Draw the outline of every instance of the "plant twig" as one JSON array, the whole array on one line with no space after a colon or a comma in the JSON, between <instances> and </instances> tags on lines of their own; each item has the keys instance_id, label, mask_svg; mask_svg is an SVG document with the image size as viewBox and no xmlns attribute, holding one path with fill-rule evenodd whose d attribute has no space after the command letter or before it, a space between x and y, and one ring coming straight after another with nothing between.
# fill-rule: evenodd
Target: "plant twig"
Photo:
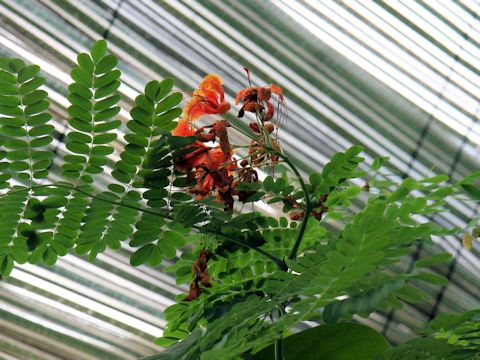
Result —
<instances>
[{"instance_id":1,"label":"plant twig","mask_svg":"<svg viewBox=\"0 0 480 360\"><path fill-rule=\"evenodd\" d=\"M295 259L302 240L304 235L305 230L312 210L312 205L310 197L307 190L306 185L303 179L295 165L292 162L285 154L278 153L288 165L296 176L299 182L301 187L304 194L305 202L306 206L300 229L298 233L297 238L291 251L288 258L291 260Z\"/></svg>"},{"instance_id":2,"label":"plant twig","mask_svg":"<svg viewBox=\"0 0 480 360\"><path fill-rule=\"evenodd\" d=\"M281 338L276 339L274 345L274 350L275 360L285 360L283 345L283 337L279 337Z\"/></svg>"},{"instance_id":3,"label":"plant twig","mask_svg":"<svg viewBox=\"0 0 480 360\"><path fill-rule=\"evenodd\" d=\"M65 184L52 184L45 184L32 186L10 191L10 192L0 195L0 197L10 194L32 190L37 188L52 187L66 188L81 193L86 196L92 198L119 206L129 208L146 213L168 220L174 220L171 216L154 211L128 204L116 202L103 197L94 195L73 186ZM266 257L274 263L280 269L285 270L286 266L283 260L273 255L254 245L248 244L245 243L228 235L209 230L199 226L191 226L199 232L222 237L225 239L243 247L251 249Z\"/></svg>"},{"instance_id":4,"label":"plant twig","mask_svg":"<svg viewBox=\"0 0 480 360\"><path fill-rule=\"evenodd\" d=\"M281 336L275 340L274 345L274 352L275 360L285 360L284 348L283 335L279 335ZM283 305L280 305L278 309L279 313L279 316L281 316L285 313L285 309Z\"/></svg>"}]
</instances>

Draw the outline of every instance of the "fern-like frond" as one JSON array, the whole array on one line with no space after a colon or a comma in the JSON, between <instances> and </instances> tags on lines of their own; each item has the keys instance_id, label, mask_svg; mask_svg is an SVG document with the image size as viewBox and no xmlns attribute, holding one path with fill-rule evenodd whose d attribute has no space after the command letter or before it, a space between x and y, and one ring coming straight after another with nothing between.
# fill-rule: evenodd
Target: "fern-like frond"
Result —
<instances>
[{"instance_id":1,"label":"fern-like frond","mask_svg":"<svg viewBox=\"0 0 480 360\"><path fill-rule=\"evenodd\" d=\"M111 203L94 198L90 203L86 214L83 219L83 224L80 230L79 235L76 240L75 252L80 255L89 253L89 259L93 260L97 254L103 252L106 248L107 244L105 240L102 236L114 205ZM101 197L109 198L111 197L103 193ZM119 248L115 243L113 247Z\"/></svg>"},{"instance_id":2,"label":"fern-like frond","mask_svg":"<svg viewBox=\"0 0 480 360\"><path fill-rule=\"evenodd\" d=\"M14 262L21 263L25 263L28 259L28 241L30 227L25 221L28 202L30 194L27 188L15 186L12 191L0 197L0 207L2 210L0 213L0 227L2 230L0 233L0 274L4 277L8 276L13 268Z\"/></svg>"},{"instance_id":3,"label":"fern-like frond","mask_svg":"<svg viewBox=\"0 0 480 360\"><path fill-rule=\"evenodd\" d=\"M84 233L86 214L92 198L77 190L85 190L87 194L92 193L92 189L86 185L94 181L92 175L103 172L103 167L107 162L107 156L114 152L110 143L116 139L116 133L112 132L120 125L120 121L113 118L121 111L117 104L121 97L114 93L120 85L120 71L114 68L118 63L116 56L107 54L105 40L100 40L94 44L90 54L84 53L77 56L78 66L72 70L71 76L74 81L69 87L68 99L72 105L68 108L70 130L67 134L66 147L71 153L64 156L65 162L62 166L62 174L67 178L72 178L73 184L66 183L66 187L53 187L39 191L47 198L42 202L49 205L51 210L47 210L42 225L45 229L42 240L31 254L30 261L34 263L43 262L51 264L56 261L57 256L65 255L76 242L79 234L82 234L82 244L89 232ZM96 207L93 203L90 212L95 212ZM81 246L78 252L83 253Z\"/></svg>"},{"instance_id":4,"label":"fern-like frond","mask_svg":"<svg viewBox=\"0 0 480 360\"><path fill-rule=\"evenodd\" d=\"M42 218L37 221L32 221L32 226L34 241L29 261L32 263L44 263L48 265L53 265L59 256L65 256L74 245L79 233L84 217L89 205L91 198L82 193L78 192L71 184L65 183L60 183L56 186L35 189L35 195L44 198L37 206L42 209Z\"/></svg>"},{"instance_id":5,"label":"fern-like frond","mask_svg":"<svg viewBox=\"0 0 480 360\"><path fill-rule=\"evenodd\" d=\"M159 265L164 258L171 259L176 256L176 249L181 248L185 243L184 235L190 230L178 226L175 222L159 220L157 216L147 213L143 213L141 218L136 225L137 230L134 234L132 239L128 245L138 248L132 256L130 261L133 266L137 266L146 262L152 266Z\"/></svg>"},{"instance_id":6,"label":"fern-like frond","mask_svg":"<svg viewBox=\"0 0 480 360\"><path fill-rule=\"evenodd\" d=\"M116 139L116 133L111 132L120 126L120 120L114 120L115 116L120 112L120 108L117 104L121 97L114 92L120 87L120 71L115 68L118 61L116 57L106 52L106 43L103 39L94 44L90 54L85 53L79 54L77 58L78 66L72 70L71 76L74 81L68 88L69 92L68 99L72 105L67 109L70 115L69 126L74 129L67 134L66 148L73 153L64 157L63 173L65 177L78 179L85 183L90 183L94 180L91 175L103 172L103 167L107 162L107 156L114 152L114 148L108 144Z\"/></svg>"},{"instance_id":7,"label":"fern-like frond","mask_svg":"<svg viewBox=\"0 0 480 360\"><path fill-rule=\"evenodd\" d=\"M173 120L179 117L182 111L179 107L176 107L182 99L181 93L174 92L169 95L173 87L174 83L172 79L166 79L161 82L156 81L152 81L147 84L145 88L145 93L138 96L135 100L135 106L130 112L132 119L126 124L131 132L125 136L127 144L120 156L121 160L116 163L115 169L112 173L112 176L127 188L144 188L145 174L150 171L146 169L146 164L151 153L158 141L161 135L170 131L176 126ZM117 186L110 190L122 193L125 189ZM161 179L170 177L170 172L162 173Z\"/></svg>"},{"instance_id":8,"label":"fern-like frond","mask_svg":"<svg viewBox=\"0 0 480 360\"><path fill-rule=\"evenodd\" d=\"M138 204L142 196L150 207L163 208L167 203L168 191L164 188L170 185L170 178L172 173L171 161L160 171L151 170L148 165L149 158L153 151L157 151L162 142L162 136L170 131L176 126L174 121L183 111L177 106L182 99L182 94L175 92L171 93L174 83L172 79L166 79L161 82L151 81L146 85L144 94L139 95L135 100L135 105L130 112L132 119L126 124L130 131L125 137L127 144L120 156L121 160L116 163L112 176L120 183L110 184L109 188L117 197L117 202L128 204ZM133 239L129 244L134 247L140 247L132 258L132 263L137 265L147 260L152 265L157 265L165 257L175 256L175 248L169 246L168 240L160 245L160 240L156 245L152 244L159 239L162 231L162 224L155 215L143 213L142 217L136 225L136 231ZM121 206L114 206L106 225L103 238L109 239L118 238L115 234L118 215L124 211ZM123 226L123 232L120 239L124 240L133 233L134 228L129 226ZM129 224L133 223L138 212L130 208ZM150 187L148 191L144 191L145 187Z\"/></svg>"},{"instance_id":9,"label":"fern-like frond","mask_svg":"<svg viewBox=\"0 0 480 360\"><path fill-rule=\"evenodd\" d=\"M7 187L7 181L12 175L20 181L31 183L36 179L41 179L48 176L48 168L51 164L54 155L52 151L41 149L49 145L53 139L50 135L54 128L49 122L53 116L45 112L50 104L46 99L48 95L46 91L38 89L45 83L45 79L39 76L40 67L36 65L27 65L19 59L0 58L0 116L0 133L3 138L3 147L7 150L2 152L2 157L8 161L2 163L1 168L2 174L0 180L0 187Z\"/></svg>"}]
</instances>

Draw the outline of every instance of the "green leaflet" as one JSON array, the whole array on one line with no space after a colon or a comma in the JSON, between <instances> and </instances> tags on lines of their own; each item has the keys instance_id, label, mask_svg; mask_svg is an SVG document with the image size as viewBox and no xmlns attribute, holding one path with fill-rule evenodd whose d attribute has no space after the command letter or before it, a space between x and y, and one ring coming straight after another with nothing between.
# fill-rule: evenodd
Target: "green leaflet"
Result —
<instances>
[{"instance_id":1,"label":"green leaflet","mask_svg":"<svg viewBox=\"0 0 480 360\"><path fill-rule=\"evenodd\" d=\"M480 186L472 184L467 184L461 184L461 186L470 198L476 201L480 201Z\"/></svg>"},{"instance_id":2,"label":"green leaflet","mask_svg":"<svg viewBox=\"0 0 480 360\"><path fill-rule=\"evenodd\" d=\"M106 42L102 39L93 45L90 54L84 53L78 55L77 60L78 66L72 70L71 76L74 81L69 87L68 99L72 105L67 109L70 116L69 123L74 130L67 134L66 148L76 155L85 155L81 161L75 161L74 164L81 164L81 166L72 167L72 158L68 156L64 157L63 175L70 178L75 178L90 184L93 180L91 174L101 173L106 162L106 157L113 152L113 148L109 144L116 139L116 133L110 132L120 125L119 121L113 118L121 111L117 104L121 97L114 94L120 84L119 80L120 72L114 68L118 62L115 56L106 54Z\"/></svg>"},{"instance_id":3,"label":"green leaflet","mask_svg":"<svg viewBox=\"0 0 480 360\"><path fill-rule=\"evenodd\" d=\"M13 139L7 141L3 144L7 149L15 151L15 161L11 156L10 158L9 173L21 180L32 182L36 179L41 179L47 176L51 162L38 159L37 154L42 151L38 148L49 146L52 140L51 134L54 127L48 124L52 116L44 111L48 110L49 102L45 100L48 94L43 90L37 90L46 80L38 75L40 68L36 65L26 65L22 60L2 58L3 68L0 75L1 86L6 88L0 95L0 133ZM9 178L4 177L0 183L0 187L7 186ZM49 151L50 157L55 155Z\"/></svg>"},{"instance_id":4,"label":"green leaflet","mask_svg":"<svg viewBox=\"0 0 480 360\"><path fill-rule=\"evenodd\" d=\"M132 119L127 123L127 127L132 131L124 137L128 144L121 155L121 160L116 164L116 168L112 174L116 180L122 183L132 185L135 187L143 187L146 174L138 172L146 165L149 155L157 145L162 128L154 123L155 108L162 102L173 86L173 82L170 78L160 82L156 81L152 81L147 84L145 88L145 93L138 96L135 101L136 105L130 112ZM163 112L174 109L178 102L169 102L169 106L163 108ZM173 93L177 99L182 97L180 93ZM172 118L165 126L169 127L174 119ZM164 177L166 180L170 174L168 173Z\"/></svg>"},{"instance_id":5,"label":"green leaflet","mask_svg":"<svg viewBox=\"0 0 480 360\"><path fill-rule=\"evenodd\" d=\"M377 288L361 294L353 296L345 300L333 302L324 308L323 313L323 318L326 324L336 322L341 317L348 315L359 314L366 315L375 310L380 305L387 300L390 295L400 289L404 286L404 280L401 279L383 284Z\"/></svg>"},{"instance_id":6,"label":"green leaflet","mask_svg":"<svg viewBox=\"0 0 480 360\"><path fill-rule=\"evenodd\" d=\"M78 192L73 192L67 189L51 187L52 188L38 189L36 193L47 197L42 203L47 209L44 220L37 227L46 229L45 234L42 238L41 245L32 251L29 262L34 263L52 261L57 258L51 253L53 252L57 256L64 256L73 247L80 233L84 214L88 209L91 199L84 195Z\"/></svg>"},{"instance_id":7,"label":"green leaflet","mask_svg":"<svg viewBox=\"0 0 480 360\"><path fill-rule=\"evenodd\" d=\"M29 200L28 191L23 191L18 187L16 192L8 193L0 198L0 204L2 211L0 214L0 225L2 229L0 233L0 273L3 277L7 277L13 268L14 259L17 263L23 263L27 261L28 257L28 250L27 237L25 232L27 224L25 219L26 211L25 203Z\"/></svg>"},{"instance_id":8,"label":"green leaflet","mask_svg":"<svg viewBox=\"0 0 480 360\"><path fill-rule=\"evenodd\" d=\"M128 245L138 248L132 256L130 261L133 266L137 266L146 263L152 266L158 266L164 258L173 259L176 255L176 250L185 245L185 238L190 229L179 226L174 222L165 222L159 221L158 217L151 214L143 213L141 218L137 225L137 231L133 234L133 238ZM153 221L156 225L152 226Z\"/></svg>"}]
</instances>

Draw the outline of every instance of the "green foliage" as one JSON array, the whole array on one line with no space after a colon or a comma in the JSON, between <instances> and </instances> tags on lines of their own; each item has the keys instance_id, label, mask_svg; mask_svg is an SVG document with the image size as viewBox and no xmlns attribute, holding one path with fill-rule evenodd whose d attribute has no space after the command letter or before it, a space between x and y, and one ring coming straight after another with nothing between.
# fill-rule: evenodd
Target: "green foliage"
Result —
<instances>
[{"instance_id":1,"label":"green foliage","mask_svg":"<svg viewBox=\"0 0 480 360\"><path fill-rule=\"evenodd\" d=\"M175 106L180 102L182 97L180 93L175 93L168 95L173 87L174 83L172 79L166 79L161 82L156 81L152 81L147 84L145 88L145 93L138 96L135 100L135 105L130 112L132 120L127 123L127 127L131 132L124 136L127 144L121 155L121 160L116 163L116 169L112 172L112 176L124 186L138 188L144 187L145 176L148 171L145 166L158 140L159 136L167 133L174 128L176 123L172 121L181 114L181 109ZM150 180L150 185L157 185L170 176L170 172L166 171L162 173L149 174L146 181ZM172 163L167 163L165 167L168 170ZM125 191L119 187L118 192ZM176 101L171 102L172 96Z\"/></svg>"},{"instance_id":2,"label":"green foliage","mask_svg":"<svg viewBox=\"0 0 480 360\"><path fill-rule=\"evenodd\" d=\"M317 199L322 195L328 194L339 185L345 184L346 180L364 175L364 173L357 170L358 164L365 160L361 157L357 156L364 149L359 146L353 146L344 153L339 152L334 155L329 163L326 164L323 169L321 174L317 173L312 173L309 178L313 189L313 193Z\"/></svg>"},{"instance_id":3,"label":"green foliage","mask_svg":"<svg viewBox=\"0 0 480 360\"><path fill-rule=\"evenodd\" d=\"M296 334L284 338L285 358L287 360L301 359L306 360L370 360L383 353L390 348L389 344L384 338L369 327L357 324L347 323L339 323L337 324L320 326L305 330ZM270 346L255 354L254 359L263 360L274 360L274 351L273 346Z\"/></svg>"},{"instance_id":4,"label":"green foliage","mask_svg":"<svg viewBox=\"0 0 480 360\"><path fill-rule=\"evenodd\" d=\"M412 340L392 349L385 354L385 359L425 359L468 360L480 359L480 308L460 314L448 314L440 315L435 319L431 321L423 331L424 336L420 338Z\"/></svg>"},{"instance_id":5,"label":"green foliage","mask_svg":"<svg viewBox=\"0 0 480 360\"><path fill-rule=\"evenodd\" d=\"M126 135L127 144L112 174L118 182L109 184L109 191L96 193L90 185L108 162L108 156L114 152L112 142L116 140L115 130L122 124L116 117L120 110L118 103L121 97L115 93L120 85L120 71L115 68L118 62L115 56L107 53L107 45L103 39L94 44L90 52L77 55L78 66L71 71L73 82L68 89L70 131L66 135L66 147L71 152L63 157L62 174L67 181L38 185L36 180L46 177L54 154L46 148L52 140L51 133L54 127L47 123L52 117L44 111L48 108L47 93L37 88L46 82L37 75L40 69L35 65L25 65L22 60L0 58L0 112L3 116L0 121L2 150L0 154L5 160L0 167L0 188L9 187L9 179L30 183L30 187L16 185L0 198L9 211L0 214L0 222L5 230L0 247L2 275L7 276L13 266L13 262L22 263L27 262L53 265L59 256L65 256L72 247L79 255L88 254L90 261L108 247L116 249L136 231L135 239L141 237L143 221L136 224L140 212L146 215L141 206L142 196L152 195L145 191L145 175L149 174L149 187L160 177L147 168L146 162L159 138L175 126L175 118L182 113L177 106L182 97L180 93L172 93L173 80L153 81L147 84L144 95L139 96L131 113L133 119L126 124L132 133ZM158 249L162 251L158 259L149 261L153 265L158 265L163 257L175 255L175 249L183 245L183 239L170 235L166 233L166 239ZM159 214L151 211L149 222L158 221ZM152 233L161 233L163 228L159 226Z\"/></svg>"},{"instance_id":6,"label":"green foliage","mask_svg":"<svg viewBox=\"0 0 480 360\"><path fill-rule=\"evenodd\" d=\"M69 92L68 99L72 105L67 109L70 116L69 124L72 129L67 135L66 147L74 154L64 156L63 177L78 179L88 184L93 181L92 174L97 174L103 172L103 167L107 162L107 155L113 154L113 147L107 145L116 139L116 134L112 131L120 126L120 121L113 118L120 112L120 108L117 104L121 98L115 92L121 84L119 78L121 74L119 70L114 69L118 62L115 56L106 54L106 43L103 39L94 44L90 54L84 53L78 55L77 60L78 66L72 70L71 76L74 81L68 88Z\"/></svg>"},{"instance_id":7,"label":"green foliage","mask_svg":"<svg viewBox=\"0 0 480 360\"><path fill-rule=\"evenodd\" d=\"M377 308L388 299L391 294L403 288L404 286L404 281L400 279L385 283L374 289L351 297L345 300L331 303L324 308L323 315L323 319L327 324L336 322L341 316L357 314L368 314Z\"/></svg>"},{"instance_id":8,"label":"green foliage","mask_svg":"<svg viewBox=\"0 0 480 360\"><path fill-rule=\"evenodd\" d=\"M209 356L220 356L211 349L221 345L233 357L238 356L249 349L255 350L274 340L280 333L303 320L317 319L322 310L325 321L330 322L355 314L366 315L377 309L398 306L399 301L418 301L423 295L407 283L409 279L417 279L435 284L443 284L444 279L434 274L416 271L410 274L392 274L388 270L390 265L398 262L411 251L410 246L418 241L429 241L431 235L445 235L457 229L444 229L428 223L420 224L412 220L412 216L419 214L427 215L439 210L439 204L436 200L424 201L425 196L418 197L412 194L416 190L423 190L428 198L439 188L428 181L414 181L410 179L406 181L396 190L387 194L371 195L365 207L354 216L346 218L346 224L338 234L324 228L319 231L319 225L310 225L312 232L306 231L306 242L302 248L304 252L296 261L284 260L293 273L287 273L281 270L257 272L253 264L257 260L255 256L244 262L229 255L229 260L238 264L216 275L218 285L194 302L177 304L167 310L166 315L169 323L164 334L172 343L177 336L180 340L196 329L206 329L209 341L199 343L196 351ZM272 249L274 244L281 248L285 248L283 236L291 240L296 231L292 229L264 229L260 231L266 243L261 248ZM283 304L288 304L287 312L273 322L260 321L262 314L274 314ZM188 280L188 262L182 261L176 271L180 279ZM342 172L331 166L326 176L337 173L342 177L355 175L355 168L349 168L348 172ZM429 261L434 264L448 260L447 255L438 255ZM330 183L329 191L339 191L338 186L344 180ZM271 180L267 180L266 189L273 189ZM428 260L418 263L419 268L427 266ZM213 337L219 330L218 346ZM312 179L318 184L324 183L324 179ZM340 296L347 296L348 300L336 300ZM220 333L222 328L229 328L228 333ZM319 238L309 239L312 234L317 234ZM189 324L179 332L181 324ZM344 167L344 162L339 161L337 166ZM244 268L250 263L250 271ZM242 227L239 220L236 227ZM283 256L281 252L271 252ZM239 321L239 311L243 320Z\"/></svg>"},{"instance_id":9,"label":"green foliage","mask_svg":"<svg viewBox=\"0 0 480 360\"><path fill-rule=\"evenodd\" d=\"M476 201L480 201L480 186L477 182L480 177L480 172L476 172L466 177L459 182L459 184L467 195L472 199Z\"/></svg>"},{"instance_id":10,"label":"green foliage","mask_svg":"<svg viewBox=\"0 0 480 360\"><path fill-rule=\"evenodd\" d=\"M15 187L14 190L0 198L0 205L3 210L0 215L0 222L2 229L0 236L0 272L3 277L8 276L13 268L14 260L20 264L25 263L28 259L28 228L22 221L25 214L25 203L29 197L27 192L23 191L14 191L22 189L19 187Z\"/></svg>"},{"instance_id":11,"label":"green foliage","mask_svg":"<svg viewBox=\"0 0 480 360\"><path fill-rule=\"evenodd\" d=\"M48 169L52 162L53 152L41 149L47 147L53 140L51 134L54 128L49 122L53 116L45 112L48 108L47 92L38 88L45 84L45 79L39 76L40 67L36 65L26 65L21 59L14 59L0 58L0 126L1 144L4 149L0 156L4 160L1 164L2 174L0 178L0 188L7 188L9 178L13 177L22 182L31 182L35 179L42 179L48 176Z\"/></svg>"},{"instance_id":12,"label":"green foliage","mask_svg":"<svg viewBox=\"0 0 480 360\"><path fill-rule=\"evenodd\" d=\"M428 267L450 261L450 254L441 253L416 261L414 270L408 274L391 272L392 267L412 252L412 245L431 241L431 237L458 233L458 228L445 229L431 222L417 222L418 215L427 217L444 210L445 198L464 192L478 201L478 172L455 184L446 184L448 177L441 175L419 180L407 178L400 184L379 178L379 172L387 158L375 159L367 186L357 186L351 179L367 177L359 145L335 154L319 173L311 173L307 184L287 156L278 150L269 154L289 166L296 179L290 179L287 173L267 177L262 181L240 181L230 196L246 195L242 205L264 200L267 204L280 204L285 215L275 218L249 208L240 213L231 211L214 196L194 197L190 189L199 182L198 174L185 172L178 163L191 155L200 136L172 136L181 112L181 92L175 92L173 79L148 82L131 110L120 158L114 165L109 157L122 145L117 135L120 96L116 92L121 83L115 55L107 53L107 43L102 40L95 43L90 52L80 54L71 75L74 82L68 87L69 127L62 167L63 182L40 182L48 176L54 155L49 148L54 128L49 122L47 92L39 89L45 82L37 65L26 65L22 60L0 58L0 186L4 190L0 197L0 274L7 277L16 263L53 264L72 249L92 261L107 248L119 249L126 240L132 249L131 264L157 266L166 258L173 261L165 270L175 274L177 283L198 285L200 272L209 277L194 296L179 295L177 303L166 310L167 327L156 343L170 348L151 359L218 359L268 357L271 351L267 346L306 320L331 323L357 315L366 316L376 310L402 306L403 302L422 302L423 294L414 284L419 281L439 286L447 285L447 279L429 271ZM363 326L339 323L311 329L284 339L287 357L309 357L312 345L321 343L319 356L333 358L352 358L345 343L358 343L355 358L386 349L385 340ZM429 323L424 336L390 351L393 359L418 349L423 355L459 359L478 352L478 312L441 318ZM114 167L106 190L96 190L92 185L108 165ZM477 217L466 228L476 233ZM200 255L206 248L209 252L208 260ZM295 222L287 218L293 212L297 212ZM219 147L231 146L222 140Z\"/></svg>"}]
</instances>

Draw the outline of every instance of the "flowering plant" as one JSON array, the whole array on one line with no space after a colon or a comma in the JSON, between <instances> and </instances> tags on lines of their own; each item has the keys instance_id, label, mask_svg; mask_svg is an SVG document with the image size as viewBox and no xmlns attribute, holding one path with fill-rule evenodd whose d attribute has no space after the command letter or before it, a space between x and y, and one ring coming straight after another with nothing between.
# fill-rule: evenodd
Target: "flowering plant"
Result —
<instances>
[{"instance_id":1,"label":"flowering plant","mask_svg":"<svg viewBox=\"0 0 480 360\"><path fill-rule=\"evenodd\" d=\"M393 265L412 252L412 245L431 241L431 237L458 233L466 229L444 228L427 220L429 215L445 210L445 198L465 193L480 201L477 173L451 185L443 175L418 180L407 178L398 184L384 179L383 157L366 166L358 145L336 154L319 172L310 173L307 181L281 147L280 127L286 116L286 97L279 85L252 86L248 69L249 86L236 94L237 113L226 99L221 78L212 74L205 77L181 110L182 93L173 91L174 80L151 81L134 101L118 160L113 164L109 155L114 153L118 126L120 73L115 56L107 53L105 40L94 43L90 53L78 54L78 65L71 73L73 83L68 87L69 113L66 153L58 162L48 145L54 140L47 92L39 88L45 83L36 65L28 65L19 59L0 58L0 130L1 134L0 193L0 226L0 275L7 277L16 263L52 264L72 250L92 260L107 248L118 249L125 240L133 250L130 261L133 266L144 264L157 266L165 259L173 260L165 270L174 274L178 283L190 286L165 313L168 324L157 344L170 347L151 359L188 359L289 358L310 356L315 348L317 358L408 358L412 352L422 352L432 357L458 359L478 354L478 311L439 317L426 326L426 336L392 349L383 337L370 328L348 321L354 316L368 316L371 312L401 307L404 302L422 301L421 291L412 285L422 282L445 286L448 279L425 269L450 260L450 254L442 253L416 260L410 272L391 271ZM109 177L108 190L94 187L96 177L106 171ZM233 144L230 134L234 129L249 138L247 144ZM474 218L467 228L468 247L479 232ZM60 163L61 181L49 181L50 170ZM322 325L300 332L314 322ZM348 350L345 345L357 344Z\"/></svg>"}]
</instances>

